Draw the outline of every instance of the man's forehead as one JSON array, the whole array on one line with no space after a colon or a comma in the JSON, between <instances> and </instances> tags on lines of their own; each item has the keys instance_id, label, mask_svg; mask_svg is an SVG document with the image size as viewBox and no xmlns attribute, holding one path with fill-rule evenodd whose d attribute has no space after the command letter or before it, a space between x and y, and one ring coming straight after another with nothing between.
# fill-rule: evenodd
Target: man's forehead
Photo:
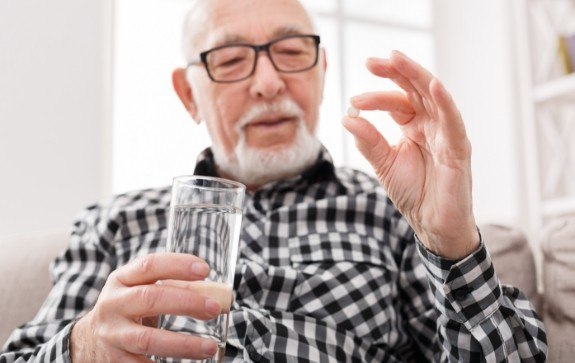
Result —
<instances>
[{"instance_id":1,"label":"man's forehead","mask_svg":"<svg viewBox=\"0 0 575 363\"><path fill-rule=\"evenodd\" d=\"M265 42L284 35L301 34L313 32L313 26L309 15L297 0L198 0L203 3L195 9L198 20L202 20L204 28L197 32L196 44L203 50L217 46L234 43L244 43Z\"/></svg>"},{"instance_id":2,"label":"man's forehead","mask_svg":"<svg viewBox=\"0 0 575 363\"><path fill-rule=\"evenodd\" d=\"M223 30L218 35L218 32L211 32L208 37L207 44L210 48L223 45L243 43L254 43L255 40L251 38L248 34L243 34L236 32ZM264 41L272 40L284 36L302 34L307 34L310 32L303 27L294 25L283 25L271 30Z\"/></svg>"}]
</instances>

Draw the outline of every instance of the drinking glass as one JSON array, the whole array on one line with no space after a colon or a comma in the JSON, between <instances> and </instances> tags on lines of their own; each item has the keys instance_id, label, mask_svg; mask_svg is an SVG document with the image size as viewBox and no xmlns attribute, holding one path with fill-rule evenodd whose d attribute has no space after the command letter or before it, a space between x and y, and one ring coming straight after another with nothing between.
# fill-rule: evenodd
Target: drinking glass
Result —
<instances>
[{"instance_id":1,"label":"drinking glass","mask_svg":"<svg viewBox=\"0 0 575 363\"><path fill-rule=\"evenodd\" d=\"M233 296L232 289L239 242L245 186L236 182L219 178L196 176L180 176L173 180L167 239L167 252L190 253L203 259L210 265L210 271L206 280L189 282L179 281L162 281L162 283L182 286L207 295L219 301L222 307L222 314L213 320L203 321L188 316L166 315L160 316L158 322L160 328L182 333L205 337L216 340L219 347L217 352L211 359L203 360L181 359L177 362L191 363L201 362L206 363L221 362L225 353L229 314ZM174 359L159 357L155 357L156 362L170 362Z\"/></svg>"}]
</instances>

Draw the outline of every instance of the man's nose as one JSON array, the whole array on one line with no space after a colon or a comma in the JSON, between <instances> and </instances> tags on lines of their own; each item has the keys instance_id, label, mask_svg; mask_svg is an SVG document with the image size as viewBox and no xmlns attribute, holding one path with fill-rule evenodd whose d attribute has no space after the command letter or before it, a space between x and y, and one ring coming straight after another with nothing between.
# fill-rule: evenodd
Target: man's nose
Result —
<instances>
[{"instance_id":1,"label":"man's nose","mask_svg":"<svg viewBox=\"0 0 575 363\"><path fill-rule=\"evenodd\" d=\"M280 73L274 67L268 53L264 52L259 52L255 72L252 78L252 84L250 88L251 97L268 99L273 98L282 93L285 89L285 83Z\"/></svg>"}]
</instances>

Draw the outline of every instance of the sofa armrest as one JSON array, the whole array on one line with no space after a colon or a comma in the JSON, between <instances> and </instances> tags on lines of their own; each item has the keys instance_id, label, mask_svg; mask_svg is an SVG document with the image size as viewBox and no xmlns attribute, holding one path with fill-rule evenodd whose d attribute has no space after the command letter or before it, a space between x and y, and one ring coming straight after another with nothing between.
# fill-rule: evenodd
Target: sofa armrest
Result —
<instances>
[{"instance_id":1,"label":"sofa armrest","mask_svg":"<svg viewBox=\"0 0 575 363\"><path fill-rule=\"evenodd\" d=\"M0 319L0 347L7 340L11 332L17 327L33 318L45 299L51 287L49 271L49 264L67 245L70 234L66 231L51 231L49 232L36 232L12 236L0 237L0 275L3 279L0 289L0 311L2 311L2 319Z\"/></svg>"}]
</instances>

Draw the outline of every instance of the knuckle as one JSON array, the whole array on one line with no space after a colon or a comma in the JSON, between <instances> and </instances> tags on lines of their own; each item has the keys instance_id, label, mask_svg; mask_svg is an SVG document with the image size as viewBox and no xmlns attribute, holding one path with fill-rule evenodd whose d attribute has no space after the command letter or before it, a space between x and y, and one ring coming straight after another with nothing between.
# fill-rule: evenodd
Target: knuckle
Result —
<instances>
[{"instance_id":1,"label":"knuckle","mask_svg":"<svg viewBox=\"0 0 575 363\"><path fill-rule=\"evenodd\" d=\"M152 311L156 306L159 299L161 299L161 291L158 291L155 287L151 285L147 285L142 287L138 289L138 300L147 311Z\"/></svg>"},{"instance_id":2,"label":"knuckle","mask_svg":"<svg viewBox=\"0 0 575 363\"><path fill-rule=\"evenodd\" d=\"M112 271L107 278L101 293L109 293L113 294L117 289L125 287L130 285L130 265L126 265L118 268Z\"/></svg>"},{"instance_id":3,"label":"knuckle","mask_svg":"<svg viewBox=\"0 0 575 363\"><path fill-rule=\"evenodd\" d=\"M93 311L97 317L102 317L108 314L112 314L118 310L117 308L122 296L122 292L125 290L116 286L111 286L107 284L102 291L99 296L93 308Z\"/></svg>"},{"instance_id":4,"label":"knuckle","mask_svg":"<svg viewBox=\"0 0 575 363\"><path fill-rule=\"evenodd\" d=\"M111 272L108 277L105 284L105 287L118 283L120 281L119 274L120 276L120 271L117 269Z\"/></svg>"},{"instance_id":5,"label":"knuckle","mask_svg":"<svg viewBox=\"0 0 575 363\"><path fill-rule=\"evenodd\" d=\"M156 263L156 259L154 255L153 254L149 254L141 257L136 260L135 263L136 269L143 274L147 274L153 270L154 266Z\"/></svg>"},{"instance_id":6,"label":"knuckle","mask_svg":"<svg viewBox=\"0 0 575 363\"><path fill-rule=\"evenodd\" d=\"M134 348L138 352L144 354L149 353L152 343L153 336L152 335L152 331L147 329L139 329L127 337L127 342L128 346Z\"/></svg>"},{"instance_id":7,"label":"knuckle","mask_svg":"<svg viewBox=\"0 0 575 363\"><path fill-rule=\"evenodd\" d=\"M192 315L194 314L203 315L204 311L204 306L206 299L204 296L194 293L188 293L183 296L180 300L182 307L190 312L188 313Z\"/></svg>"},{"instance_id":8,"label":"knuckle","mask_svg":"<svg viewBox=\"0 0 575 363\"><path fill-rule=\"evenodd\" d=\"M98 328L102 326L102 324L106 322L107 315L106 310L107 312L107 305L105 301L101 301L99 300L94 307L90 312L89 315L91 319ZM96 335L100 330L98 329L94 329L94 335Z\"/></svg>"}]
</instances>

